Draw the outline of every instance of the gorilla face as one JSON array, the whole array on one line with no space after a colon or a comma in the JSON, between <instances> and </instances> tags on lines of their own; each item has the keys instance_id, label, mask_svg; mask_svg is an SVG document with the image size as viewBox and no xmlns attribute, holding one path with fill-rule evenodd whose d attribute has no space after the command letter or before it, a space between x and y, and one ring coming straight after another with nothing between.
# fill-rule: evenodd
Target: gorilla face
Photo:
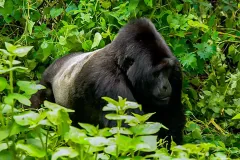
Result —
<instances>
[{"instance_id":1,"label":"gorilla face","mask_svg":"<svg viewBox=\"0 0 240 160\"><path fill-rule=\"evenodd\" d=\"M168 104L169 101L172 93L172 87L170 81L169 83L169 78L171 75L174 64L175 59L173 58L166 58L162 60L162 61L156 68L153 72L152 75L152 82L150 85L150 91L148 92L152 93L152 100L154 103L155 104L159 105L164 104Z\"/></svg>"}]
</instances>

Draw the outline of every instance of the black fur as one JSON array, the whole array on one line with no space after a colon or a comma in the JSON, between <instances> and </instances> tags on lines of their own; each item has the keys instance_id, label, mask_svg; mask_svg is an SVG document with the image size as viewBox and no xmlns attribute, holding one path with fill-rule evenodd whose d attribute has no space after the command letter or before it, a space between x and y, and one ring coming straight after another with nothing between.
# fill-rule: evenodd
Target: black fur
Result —
<instances>
[{"instance_id":1,"label":"black fur","mask_svg":"<svg viewBox=\"0 0 240 160\"><path fill-rule=\"evenodd\" d=\"M116 99L120 96L130 101L135 101L142 105L143 111L136 110L132 111L140 114L152 112L157 112L150 120L160 122L170 129L167 132L163 129L159 132L159 136L163 138L167 135L169 141L171 135L177 144L182 144L182 133L185 123L185 119L183 107L181 103L182 75L180 64L170 50L164 40L156 30L153 24L148 19L142 18L137 20L132 21L120 30L117 37L113 42L97 52L84 63L81 67L77 66L73 67L70 71L65 73L64 77L71 77L71 71L77 68L76 77L70 81L71 86L63 91L60 90L63 88L54 88L53 84L61 77L56 77L62 68L61 68L69 59L73 62L80 53L71 54L56 61L51 65L47 69L44 73L42 79L41 84L46 85L47 90L40 91L32 97L31 101L34 107L38 107L45 99L55 102L75 110L75 113L71 117L75 126L79 122L83 122L95 124L99 124L103 127L107 126L110 127L115 125L115 123L104 118L105 113L102 112L102 107L106 104L100 97L107 96ZM64 104L54 96L54 89L56 94L59 92L64 93L68 93L64 98ZM62 86L67 85L60 80Z\"/></svg>"}]
</instances>

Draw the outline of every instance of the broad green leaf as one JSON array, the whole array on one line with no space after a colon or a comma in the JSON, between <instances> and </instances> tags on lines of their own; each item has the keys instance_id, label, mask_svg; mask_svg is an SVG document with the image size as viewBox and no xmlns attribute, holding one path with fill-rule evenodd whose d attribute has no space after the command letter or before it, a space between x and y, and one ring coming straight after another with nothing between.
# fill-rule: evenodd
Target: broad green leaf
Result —
<instances>
[{"instance_id":1,"label":"broad green leaf","mask_svg":"<svg viewBox=\"0 0 240 160\"><path fill-rule=\"evenodd\" d=\"M5 0L1 0L0 3L0 7L4 8Z\"/></svg>"},{"instance_id":2,"label":"broad green leaf","mask_svg":"<svg viewBox=\"0 0 240 160\"><path fill-rule=\"evenodd\" d=\"M61 148L57 148L56 150L52 155L52 156L51 160L58 160L58 158L62 157L66 157L73 158L78 156L78 152L74 149L70 147L59 147Z\"/></svg>"},{"instance_id":3,"label":"broad green leaf","mask_svg":"<svg viewBox=\"0 0 240 160\"><path fill-rule=\"evenodd\" d=\"M59 39L59 44L64 45L68 44L67 43L66 38L62 36L60 36Z\"/></svg>"},{"instance_id":4,"label":"broad green leaf","mask_svg":"<svg viewBox=\"0 0 240 160\"><path fill-rule=\"evenodd\" d=\"M183 6L183 4L180 4L176 6L177 11L180 12L182 10Z\"/></svg>"},{"instance_id":5,"label":"broad green leaf","mask_svg":"<svg viewBox=\"0 0 240 160\"><path fill-rule=\"evenodd\" d=\"M62 15L60 14L64 11L63 8L55 8L55 7L51 9L50 12L51 17L54 18L58 17L60 15Z\"/></svg>"},{"instance_id":6,"label":"broad green leaf","mask_svg":"<svg viewBox=\"0 0 240 160\"><path fill-rule=\"evenodd\" d=\"M24 70L28 70L28 68L22 67L13 67L9 69L0 70L0 74L7 73L7 72L19 69Z\"/></svg>"},{"instance_id":7,"label":"broad green leaf","mask_svg":"<svg viewBox=\"0 0 240 160\"><path fill-rule=\"evenodd\" d=\"M5 97L4 101L6 104L13 105L14 100L17 100L21 103L27 106L30 106L31 104L30 100L25 96L17 93L14 93L10 94L6 97Z\"/></svg>"},{"instance_id":8,"label":"broad green leaf","mask_svg":"<svg viewBox=\"0 0 240 160\"><path fill-rule=\"evenodd\" d=\"M102 128L104 129L99 129L98 132L98 136L107 137L112 135L111 131L110 133L110 128Z\"/></svg>"},{"instance_id":9,"label":"broad green leaf","mask_svg":"<svg viewBox=\"0 0 240 160\"><path fill-rule=\"evenodd\" d=\"M120 105L118 103L118 102L113 99L109 97L102 97L102 99L103 99L109 103L111 103L116 106Z\"/></svg>"},{"instance_id":10,"label":"broad green leaf","mask_svg":"<svg viewBox=\"0 0 240 160\"><path fill-rule=\"evenodd\" d=\"M229 108L224 111L230 116L234 116L232 115L236 112L232 109Z\"/></svg>"},{"instance_id":11,"label":"broad green leaf","mask_svg":"<svg viewBox=\"0 0 240 160\"><path fill-rule=\"evenodd\" d=\"M84 123L78 123L79 125L87 131L89 135L93 136L97 134L98 133L98 129L94 126L90 124Z\"/></svg>"},{"instance_id":12,"label":"broad green leaf","mask_svg":"<svg viewBox=\"0 0 240 160\"><path fill-rule=\"evenodd\" d=\"M27 55L29 51L34 47L32 46L21 46L23 47L19 47L14 50L13 51L14 54L19 57L23 57Z\"/></svg>"},{"instance_id":13,"label":"broad green leaf","mask_svg":"<svg viewBox=\"0 0 240 160\"><path fill-rule=\"evenodd\" d=\"M27 144L17 143L16 147L17 149L22 150L28 154L29 155L33 157L41 158L45 157L46 153L44 149L36 147L36 146L29 144Z\"/></svg>"},{"instance_id":14,"label":"broad green leaf","mask_svg":"<svg viewBox=\"0 0 240 160\"><path fill-rule=\"evenodd\" d=\"M26 111L21 113L17 115L16 115L13 117L16 123L22 126L25 126L37 123L38 118L39 120L40 115L38 113L31 111Z\"/></svg>"},{"instance_id":15,"label":"broad green leaf","mask_svg":"<svg viewBox=\"0 0 240 160\"><path fill-rule=\"evenodd\" d=\"M144 135L153 134L157 133L160 129L161 128L165 128L162 124L155 122L157 123L152 123L140 124L136 126L131 127L130 130L136 135Z\"/></svg>"},{"instance_id":16,"label":"broad green leaf","mask_svg":"<svg viewBox=\"0 0 240 160\"><path fill-rule=\"evenodd\" d=\"M30 21L32 20L27 20L27 28L30 35L32 34L32 30L35 23L36 22Z\"/></svg>"},{"instance_id":17,"label":"broad green leaf","mask_svg":"<svg viewBox=\"0 0 240 160\"><path fill-rule=\"evenodd\" d=\"M139 121L143 123L149 119L152 115L156 113L155 111L154 113L150 113L142 115L137 114L133 113L132 113Z\"/></svg>"},{"instance_id":18,"label":"broad green leaf","mask_svg":"<svg viewBox=\"0 0 240 160\"><path fill-rule=\"evenodd\" d=\"M201 134L200 129L195 129L194 131L193 129L192 136L194 139L202 139L202 135Z\"/></svg>"},{"instance_id":19,"label":"broad green leaf","mask_svg":"<svg viewBox=\"0 0 240 160\"><path fill-rule=\"evenodd\" d=\"M197 61L196 54L192 53L187 53L189 54L184 54L184 56L180 57L180 60L182 64L185 68L189 68L193 69L197 68Z\"/></svg>"},{"instance_id":20,"label":"broad green leaf","mask_svg":"<svg viewBox=\"0 0 240 160\"><path fill-rule=\"evenodd\" d=\"M54 111L62 110L66 112L75 112L75 111L59 105L58 104L47 101L44 101L44 105L45 107Z\"/></svg>"},{"instance_id":21,"label":"broad green leaf","mask_svg":"<svg viewBox=\"0 0 240 160\"><path fill-rule=\"evenodd\" d=\"M153 4L152 0L144 0L145 4L150 7L154 6L153 5Z\"/></svg>"},{"instance_id":22,"label":"broad green leaf","mask_svg":"<svg viewBox=\"0 0 240 160\"><path fill-rule=\"evenodd\" d=\"M128 8L129 13L130 12L135 11L138 5L139 1L140 0L130 0Z\"/></svg>"},{"instance_id":23,"label":"broad green leaf","mask_svg":"<svg viewBox=\"0 0 240 160\"><path fill-rule=\"evenodd\" d=\"M116 141L117 147L118 145L119 150L125 151L129 151L130 148L131 150L132 138L124 135L115 135Z\"/></svg>"},{"instance_id":24,"label":"broad green leaf","mask_svg":"<svg viewBox=\"0 0 240 160\"><path fill-rule=\"evenodd\" d=\"M130 121L131 120L136 118L134 117L129 115L125 115L111 114L107 114L105 117L110 120L126 120Z\"/></svg>"},{"instance_id":25,"label":"broad green leaf","mask_svg":"<svg viewBox=\"0 0 240 160\"><path fill-rule=\"evenodd\" d=\"M110 155L109 155L105 153L100 153L98 154L96 159L99 160L109 160L110 159Z\"/></svg>"},{"instance_id":26,"label":"broad green leaf","mask_svg":"<svg viewBox=\"0 0 240 160\"><path fill-rule=\"evenodd\" d=\"M84 131L72 126L70 126L70 129L68 133L66 133L64 137L65 141L69 141L70 140L75 143L82 144L88 144L90 143L86 140L85 139L87 136Z\"/></svg>"},{"instance_id":27,"label":"broad green leaf","mask_svg":"<svg viewBox=\"0 0 240 160\"><path fill-rule=\"evenodd\" d=\"M95 34L93 44L92 43L91 49L97 47L99 44L102 38L101 34L98 32L96 33Z\"/></svg>"},{"instance_id":28,"label":"broad green leaf","mask_svg":"<svg viewBox=\"0 0 240 160\"><path fill-rule=\"evenodd\" d=\"M22 63L21 62L17 60L13 60L12 63L13 65L17 65ZM9 65L10 64L11 64L9 60L5 60L4 64L5 63Z\"/></svg>"},{"instance_id":29,"label":"broad green leaf","mask_svg":"<svg viewBox=\"0 0 240 160\"><path fill-rule=\"evenodd\" d=\"M106 30L107 29L106 25L107 27L105 19L102 17L100 17L100 24L103 30ZM106 37L105 36L105 38L106 38Z\"/></svg>"},{"instance_id":30,"label":"broad green leaf","mask_svg":"<svg viewBox=\"0 0 240 160\"><path fill-rule=\"evenodd\" d=\"M13 52L17 47L10 43L6 42L5 41L5 45L6 49L10 52Z\"/></svg>"},{"instance_id":31,"label":"broad green leaf","mask_svg":"<svg viewBox=\"0 0 240 160\"><path fill-rule=\"evenodd\" d=\"M110 8L111 6L111 2L109 1L99 1L101 2L101 6L106 9Z\"/></svg>"},{"instance_id":32,"label":"broad green leaf","mask_svg":"<svg viewBox=\"0 0 240 160\"><path fill-rule=\"evenodd\" d=\"M104 106L102 110L105 111L115 111L119 110L119 107L114 105L110 103L108 104L105 106Z\"/></svg>"},{"instance_id":33,"label":"broad green leaf","mask_svg":"<svg viewBox=\"0 0 240 160\"><path fill-rule=\"evenodd\" d=\"M90 51L92 45L92 41L91 40L87 40L82 43L82 48L86 51Z\"/></svg>"},{"instance_id":34,"label":"broad green leaf","mask_svg":"<svg viewBox=\"0 0 240 160\"><path fill-rule=\"evenodd\" d=\"M116 150L117 146L115 145L110 145L104 148L104 152L114 156L116 156Z\"/></svg>"},{"instance_id":35,"label":"broad green leaf","mask_svg":"<svg viewBox=\"0 0 240 160\"><path fill-rule=\"evenodd\" d=\"M141 142L145 145L144 146L143 145L141 149L140 147L142 146L136 146L142 151L155 151L157 148L157 136L140 136L135 138L139 140L139 141L143 141ZM149 148L146 147L148 146Z\"/></svg>"},{"instance_id":36,"label":"broad green leaf","mask_svg":"<svg viewBox=\"0 0 240 160\"><path fill-rule=\"evenodd\" d=\"M0 92L4 90L7 86L7 81L4 77L0 77Z\"/></svg>"},{"instance_id":37,"label":"broad green leaf","mask_svg":"<svg viewBox=\"0 0 240 160\"><path fill-rule=\"evenodd\" d=\"M34 83L36 82L24 81L18 81L17 84L19 86L20 90L24 91L26 94L31 95L35 93L39 90L47 88L45 86L38 84Z\"/></svg>"},{"instance_id":38,"label":"broad green leaf","mask_svg":"<svg viewBox=\"0 0 240 160\"><path fill-rule=\"evenodd\" d=\"M126 104L124 105L123 110L132 109L141 108L141 105L137 104L139 103L133 102L128 101L124 103Z\"/></svg>"},{"instance_id":39,"label":"broad green leaf","mask_svg":"<svg viewBox=\"0 0 240 160\"><path fill-rule=\"evenodd\" d=\"M2 150L6 150L8 148L8 144L6 143L1 143L0 146L0 153Z\"/></svg>"},{"instance_id":40,"label":"broad green leaf","mask_svg":"<svg viewBox=\"0 0 240 160\"><path fill-rule=\"evenodd\" d=\"M91 137L85 138L88 142L89 140L89 143L95 147L100 147L104 146L109 145L110 142L107 138L103 137L99 137L95 136L97 137Z\"/></svg>"},{"instance_id":41,"label":"broad green leaf","mask_svg":"<svg viewBox=\"0 0 240 160\"><path fill-rule=\"evenodd\" d=\"M12 109L13 107L13 112L16 113L20 111L14 107L11 106L7 104L1 104L0 107L3 114L11 114L12 113Z\"/></svg>"},{"instance_id":42,"label":"broad green leaf","mask_svg":"<svg viewBox=\"0 0 240 160\"><path fill-rule=\"evenodd\" d=\"M11 55L8 51L4 49L0 49L0 53L1 52L6 55L8 56L12 56Z\"/></svg>"},{"instance_id":43,"label":"broad green leaf","mask_svg":"<svg viewBox=\"0 0 240 160\"><path fill-rule=\"evenodd\" d=\"M240 119L240 113L237 114L237 115L232 118L233 119Z\"/></svg>"},{"instance_id":44,"label":"broad green leaf","mask_svg":"<svg viewBox=\"0 0 240 160\"><path fill-rule=\"evenodd\" d=\"M5 139L9 136L9 129L7 128L0 128L0 141L4 140Z\"/></svg>"},{"instance_id":45,"label":"broad green leaf","mask_svg":"<svg viewBox=\"0 0 240 160\"><path fill-rule=\"evenodd\" d=\"M133 134L132 131L127 128L123 127L117 128L119 127L114 127L110 129L110 132L113 134L117 134L118 132L122 134L131 135Z\"/></svg>"}]
</instances>

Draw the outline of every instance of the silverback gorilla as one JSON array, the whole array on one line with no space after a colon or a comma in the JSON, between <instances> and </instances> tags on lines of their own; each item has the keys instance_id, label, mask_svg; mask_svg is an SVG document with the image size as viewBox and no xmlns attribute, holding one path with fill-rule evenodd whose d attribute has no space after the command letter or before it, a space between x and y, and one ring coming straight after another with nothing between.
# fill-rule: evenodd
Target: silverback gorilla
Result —
<instances>
[{"instance_id":1,"label":"silverback gorilla","mask_svg":"<svg viewBox=\"0 0 240 160\"><path fill-rule=\"evenodd\" d=\"M177 144L181 144L183 136L182 133L185 123L184 109L181 103L182 74L179 62L172 53L165 42L152 23L147 18L141 18L130 22L120 30L114 41L103 48L90 53L74 53L63 57L57 60L47 68L42 77L41 84L47 87L47 89L38 91L31 99L32 103L32 107L39 107L44 100L48 100L66 107L72 108L76 111L71 117L74 126L79 122L83 122L87 123L98 124L102 127L111 127L116 125L113 121L109 121L105 117L106 112L102 112L102 108L106 103L100 97L107 96L117 100L119 95L120 96L130 101L135 101L142 105L142 111L136 110L131 111L139 114L143 114L151 112L157 112L151 117L150 121L160 122L170 129L168 130L163 129L158 133L161 138L168 137L168 140L171 140L171 135Z\"/></svg>"}]
</instances>

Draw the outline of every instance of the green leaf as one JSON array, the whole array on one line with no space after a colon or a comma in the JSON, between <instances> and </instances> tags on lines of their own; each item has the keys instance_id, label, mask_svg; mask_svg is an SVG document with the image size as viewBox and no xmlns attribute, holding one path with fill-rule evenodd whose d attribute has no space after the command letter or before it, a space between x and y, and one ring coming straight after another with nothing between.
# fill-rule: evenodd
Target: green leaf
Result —
<instances>
[{"instance_id":1,"label":"green leaf","mask_svg":"<svg viewBox=\"0 0 240 160\"><path fill-rule=\"evenodd\" d=\"M144 0L145 4L150 7L154 6L153 5L153 4L152 0Z\"/></svg>"},{"instance_id":2,"label":"green leaf","mask_svg":"<svg viewBox=\"0 0 240 160\"><path fill-rule=\"evenodd\" d=\"M7 73L7 72L19 69L24 70L28 70L28 68L22 67L13 67L9 69L0 70L0 74Z\"/></svg>"},{"instance_id":3,"label":"green leaf","mask_svg":"<svg viewBox=\"0 0 240 160\"><path fill-rule=\"evenodd\" d=\"M64 12L63 8L54 8L56 7L52 8L50 11L50 14L52 18L55 18L62 14L63 10Z\"/></svg>"},{"instance_id":4,"label":"green leaf","mask_svg":"<svg viewBox=\"0 0 240 160\"><path fill-rule=\"evenodd\" d=\"M131 135L133 134L132 131L127 128L123 127L117 128L119 127L114 127L110 129L110 132L113 134L117 134L118 132L122 134Z\"/></svg>"},{"instance_id":5,"label":"green leaf","mask_svg":"<svg viewBox=\"0 0 240 160\"><path fill-rule=\"evenodd\" d=\"M39 90L47 88L45 86L38 84L34 83L36 82L22 81L18 81L17 84L18 85L20 90L24 91L26 94L31 95L35 93Z\"/></svg>"},{"instance_id":6,"label":"green leaf","mask_svg":"<svg viewBox=\"0 0 240 160\"><path fill-rule=\"evenodd\" d=\"M77 123L88 132L88 134L92 136L97 135L98 131L98 129L94 126L90 124L84 123Z\"/></svg>"},{"instance_id":7,"label":"green leaf","mask_svg":"<svg viewBox=\"0 0 240 160\"><path fill-rule=\"evenodd\" d=\"M32 20L27 20L27 28L30 35L32 34L32 30L35 23L36 22L30 21Z\"/></svg>"},{"instance_id":8,"label":"green leaf","mask_svg":"<svg viewBox=\"0 0 240 160\"><path fill-rule=\"evenodd\" d=\"M14 98L15 99L19 101L19 102L27 106L30 106L31 104L30 100L25 96L17 93L13 93L11 94L10 94L6 97L5 97L4 101L6 104L13 105Z\"/></svg>"},{"instance_id":9,"label":"green leaf","mask_svg":"<svg viewBox=\"0 0 240 160\"><path fill-rule=\"evenodd\" d=\"M114 156L116 156L116 150L117 146L115 145L108 145L110 146L104 147L104 152Z\"/></svg>"},{"instance_id":10,"label":"green leaf","mask_svg":"<svg viewBox=\"0 0 240 160\"><path fill-rule=\"evenodd\" d=\"M36 146L29 144L27 144L17 143L16 148L24 151L29 155L33 157L41 158L45 157L46 153L44 149L40 148L42 149L36 147Z\"/></svg>"},{"instance_id":11,"label":"green leaf","mask_svg":"<svg viewBox=\"0 0 240 160\"><path fill-rule=\"evenodd\" d=\"M102 38L101 34L98 32L96 33L95 34L93 44L92 43L91 49L98 46Z\"/></svg>"},{"instance_id":12,"label":"green leaf","mask_svg":"<svg viewBox=\"0 0 240 160\"><path fill-rule=\"evenodd\" d=\"M110 103L108 104L105 106L104 106L102 110L105 111L116 111L120 108L119 107L114 105Z\"/></svg>"},{"instance_id":13,"label":"green leaf","mask_svg":"<svg viewBox=\"0 0 240 160\"><path fill-rule=\"evenodd\" d=\"M32 111L26 111L21 113L17 115L16 115L13 117L16 123L22 126L26 126L28 125L35 124L39 118L40 116L39 114Z\"/></svg>"},{"instance_id":14,"label":"green leaf","mask_svg":"<svg viewBox=\"0 0 240 160\"><path fill-rule=\"evenodd\" d=\"M144 135L153 134L157 133L160 129L161 128L163 128L168 129L161 124L156 122L157 123L152 123L140 124L136 126L131 127L130 130L136 135Z\"/></svg>"},{"instance_id":15,"label":"green leaf","mask_svg":"<svg viewBox=\"0 0 240 160\"><path fill-rule=\"evenodd\" d=\"M100 1L102 7L106 9L110 8L111 6L111 2L109 1Z\"/></svg>"},{"instance_id":16,"label":"green leaf","mask_svg":"<svg viewBox=\"0 0 240 160\"><path fill-rule=\"evenodd\" d=\"M8 144L6 143L1 143L0 146L0 153L2 150L6 150L8 148Z\"/></svg>"},{"instance_id":17,"label":"green leaf","mask_svg":"<svg viewBox=\"0 0 240 160\"><path fill-rule=\"evenodd\" d=\"M135 11L138 5L139 1L140 0L130 0L128 8L129 13L130 12Z\"/></svg>"},{"instance_id":18,"label":"green leaf","mask_svg":"<svg viewBox=\"0 0 240 160\"><path fill-rule=\"evenodd\" d=\"M202 139L202 135L201 134L200 129L196 129L192 131L192 137L195 139Z\"/></svg>"},{"instance_id":19,"label":"green leaf","mask_svg":"<svg viewBox=\"0 0 240 160\"><path fill-rule=\"evenodd\" d=\"M0 92L4 90L7 86L7 81L4 77L0 77Z\"/></svg>"},{"instance_id":20,"label":"green leaf","mask_svg":"<svg viewBox=\"0 0 240 160\"><path fill-rule=\"evenodd\" d=\"M34 47L32 46L21 46L23 47L19 47L14 50L13 51L14 54L19 57L23 57L27 55L29 51Z\"/></svg>"},{"instance_id":21,"label":"green leaf","mask_svg":"<svg viewBox=\"0 0 240 160\"><path fill-rule=\"evenodd\" d=\"M112 105L118 106L119 105L118 102L113 99L109 97L103 97L101 98L109 103L114 104Z\"/></svg>"},{"instance_id":22,"label":"green leaf","mask_svg":"<svg viewBox=\"0 0 240 160\"><path fill-rule=\"evenodd\" d=\"M15 65L21 64L21 61L15 60L14 61L13 59L12 64ZM5 60L4 63L8 64L8 65L12 63L8 60Z\"/></svg>"},{"instance_id":23,"label":"green leaf","mask_svg":"<svg viewBox=\"0 0 240 160\"><path fill-rule=\"evenodd\" d=\"M11 55L8 51L4 49L0 49L0 53L1 52L6 55L8 56L12 56Z\"/></svg>"},{"instance_id":24,"label":"green leaf","mask_svg":"<svg viewBox=\"0 0 240 160\"><path fill-rule=\"evenodd\" d=\"M82 43L82 48L86 51L90 51L92 45L92 41L91 40L87 40Z\"/></svg>"},{"instance_id":25,"label":"green leaf","mask_svg":"<svg viewBox=\"0 0 240 160\"><path fill-rule=\"evenodd\" d=\"M65 37L61 36L59 38L59 44L64 45L68 44L67 43L67 41Z\"/></svg>"},{"instance_id":26,"label":"green leaf","mask_svg":"<svg viewBox=\"0 0 240 160\"><path fill-rule=\"evenodd\" d=\"M212 47L214 46L207 45L209 44L205 42L203 43L199 43L194 45L194 47L198 49L197 52L197 53L201 59L206 60L206 59L210 59L215 52L214 48Z\"/></svg>"},{"instance_id":27,"label":"green leaf","mask_svg":"<svg viewBox=\"0 0 240 160\"><path fill-rule=\"evenodd\" d=\"M237 114L237 115L232 118L233 119L240 119L240 113Z\"/></svg>"},{"instance_id":28,"label":"green leaf","mask_svg":"<svg viewBox=\"0 0 240 160\"><path fill-rule=\"evenodd\" d=\"M11 44L12 43L5 42L5 46L6 48L9 52L13 52L17 47Z\"/></svg>"},{"instance_id":29,"label":"green leaf","mask_svg":"<svg viewBox=\"0 0 240 160\"><path fill-rule=\"evenodd\" d=\"M231 116L236 112L232 109L229 108L224 111L230 116Z\"/></svg>"},{"instance_id":30,"label":"green leaf","mask_svg":"<svg viewBox=\"0 0 240 160\"><path fill-rule=\"evenodd\" d=\"M58 104L47 101L44 101L44 106L49 109L55 111L63 110L65 112L75 112L75 111L59 105Z\"/></svg>"},{"instance_id":31,"label":"green leaf","mask_svg":"<svg viewBox=\"0 0 240 160\"><path fill-rule=\"evenodd\" d=\"M140 150L145 151L155 151L157 148L157 136L140 136L135 139L137 139L143 143L145 143L145 147L146 146L146 144L150 147L148 148L143 147L145 148L143 148Z\"/></svg>"},{"instance_id":32,"label":"green leaf","mask_svg":"<svg viewBox=\"0 0 240 160\"><path fill-rule=\"evenodd\" d=\"M4 8L5 0L1 0L0 3L0 7Z\"/></svg>"},{"instance_id":33,"label":"green leaf","mask_svg":"<svg viewBox=\"0 0 240 160\"><path fill-rule=\"evenodd\" d=\"M152 115L156 113L155 111L154 113L150 113L142 115L137 114L133 113L132 114L141 122L139 123L143 123L149 119Z\"/></svg>"},{"instance_id":34,"label":"green leaf","mask_svg":"<svg viewBox=\"0 0 240 160\"><path fill-rule=\"evenodd\" d=\"M135 119L135 117L128 115L121 115L115 114L109 113L111 114L107 114L105 117L110 120L126 120L131 121L129 120Z\"/></svg>"},{"instance_id":35,"label":"green leaf","mask_svg":"<svg viewBox=\"0 0 240 160\"><path fill-rule=\"evenodd\" d=\"M177 11L180 12L182 10L183 6L183 4L180 4L176 6Z\"/></svg>"},{"instance_id":36,"label":"green leaf","mask_svg":"<svg viewBox=\"0 0 240 160\"><path fill-rule=\"evenodd\" d=\"M51 160L59 160L57 159L64 156L65 157L73 158L78 156L78 152L74 149L70 147L59 147L61 148L57 148L56 150L52 155L52 156Z\"/></svg>"},{"instance_id":37,"label":"green leaf","mask_svg":"<svg viewBox=\"0 0 240 160\"><path fill-rule=\"evenodd\" d=\"M183 57L180 57L180 60L182 64L185 68L189 68L196 69L197 67L197 61L196 54L192 53L187 53L186 55L185 53Z\"/></svg>"},{"instance_id":38,"label":"green leaf","mask_svg":"<svg viewBox=\"0 0 240 160\"><path fill-rule=\"evenodd\" d=\"M137 104L139 103L133 102L128 101L124 103L126 104L124 105L123 110L132 109L141 108L141 105Z\"/></svg>"},{"instance_id":39,"label":"green leaf","mask_svg":"<svg viewBox=\"0 0 240 160\"><path fill-rule=\"evenodd\" d=\"M87 142L88 140L90 144L95 147L100 147L110 144L110 140L104 137L100 137L97 136L93 137L86 138Z\"/></svg>"},{"instance_id":40,"label":"green leaf","mask_svg":"<svg viewBox=\"0 0 240 160\"><path fill-rule=\"evenodd\" d=\"M4 140L5 139L9 136L9 129L7 128L0 128L0 141Z\"/></svg>"},{"instance_id":41,"label":"green leaf","mask_svg":"<svg viewBox=\"0 0 240 160\"><path fill-rule=\"evenodd\" d=\"M64 137L65 141L71 140L72 142L80 144L88 144L90 143L86 140L85 139L87 136L84 131L72 126L70 126L70 128L69 132L66 133Z\"/></svg>"}]
</instances>

